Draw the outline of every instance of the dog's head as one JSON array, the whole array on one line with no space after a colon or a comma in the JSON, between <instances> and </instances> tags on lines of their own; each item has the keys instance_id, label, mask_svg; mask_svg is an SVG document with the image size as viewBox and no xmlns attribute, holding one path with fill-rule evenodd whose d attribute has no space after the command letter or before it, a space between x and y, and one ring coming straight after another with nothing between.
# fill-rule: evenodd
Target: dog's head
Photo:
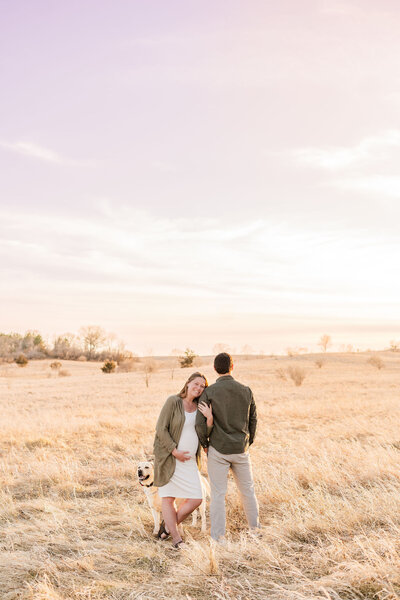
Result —
<instances>
[{"instance_id":1,"label":"dog's head","mask_svg":"<svg viewBox=\"0 0 400 600\"><path fill-rule=\"evenodd\" d=\"M153 485L154 477L154 468L152 463L148 461L140 461L137 466L137 471L139 482L142 486L149 487Z\"/></svg>"}]
</instances>

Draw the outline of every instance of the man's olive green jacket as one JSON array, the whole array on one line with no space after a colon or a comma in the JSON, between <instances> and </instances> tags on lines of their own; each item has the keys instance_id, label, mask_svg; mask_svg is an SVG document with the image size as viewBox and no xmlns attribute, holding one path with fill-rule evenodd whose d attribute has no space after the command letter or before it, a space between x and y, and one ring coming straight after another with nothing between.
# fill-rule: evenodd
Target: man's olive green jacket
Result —
<instances>
[{"instance_id":1,"label":"man's olive green jacket","mask_svg":"<svg viewBox=\"0 0 400 600\"><path fill-rule=\"evenodd\" d=\"M245 452L254 440L257 424L257 414L255 402L250 388L238 382L230 375L225 375L218 378L215 383L206 388L199 399L199 403L203 401L212 406L214 423L211 432L207 431L206 420L199 410L196 417L196 429L200 442L203 447L213 446L219 452L223 454L237 454Z\"/></svg>"}]
</instances>

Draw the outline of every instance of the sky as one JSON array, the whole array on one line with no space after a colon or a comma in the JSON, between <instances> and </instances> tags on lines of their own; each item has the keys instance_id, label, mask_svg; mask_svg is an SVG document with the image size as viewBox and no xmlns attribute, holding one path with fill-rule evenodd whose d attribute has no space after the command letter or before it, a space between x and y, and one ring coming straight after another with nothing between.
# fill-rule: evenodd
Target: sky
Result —
<instances>
[{"instance_id":1,"label":"sky","mask_svg":"<svg viewBox=\"0 0 400 600\"><path fill-rule=\"evenodd\" d=\"M288 347L304 347L316 352L321 334L332 335L332 351L348 344L360 349L388 347L390 340L400 339L399 295L400 147L400 4L393 0L230 0L84 0L21 0L0 2L0 332L40 330L46 339L93 324L115 333L137 354L167 354L174 348L191 348L204 355L222 342L238 353L246 344L256 352L281 353Z\"/></svg>"}]
</instances>

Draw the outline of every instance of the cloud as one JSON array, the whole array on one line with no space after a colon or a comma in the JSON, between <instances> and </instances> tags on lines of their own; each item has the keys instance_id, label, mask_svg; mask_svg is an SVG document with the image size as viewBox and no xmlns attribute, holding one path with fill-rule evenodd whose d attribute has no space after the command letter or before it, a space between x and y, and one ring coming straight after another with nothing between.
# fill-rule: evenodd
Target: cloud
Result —
<instances>
[{"instance_id":1,"label":"cloud","mask_svg":"<svg viewBox=\"0 0 400 600\"><path fill-rule=\"evenodd\" d=\"M0 141L0 148L32 158L40 160L49 163L65 166L93 166L93 161L77 160L64 157L52 150L30 142L26 141L9 142L5 141Z\"/></svg>"},{"instance_id":2,"label":"cloud","mask_svg":"<svg viewBox=\"0 0 400 600\"><path fill-rule=\"evenodd\" d=\"M400 148L400 130L389 130L378 135L367 137L360 141L357 145L348 147L309 147L297 149L293 153L294 158L298 165L333 171L366 164L373 160L382 160L390 157L394 150Z\"/></svg>"},{"instance_id":3,"label":"cloud","mask_svg":"<svg viewBox=\"0 0 400 600\"><path fill-rule=\"evenodd\" d=\"M391 174L397 167L400 151L400 129L391 129L374 136L368 136L355 145L346 147L316 148L315 147L299 149L292 154L299 165L316 169L335 174L334 178L329 179L324 185L343 191L355 192L365 195L378 197L380 203L385 199L400 199L400 176ZM375 173L379 169L385 168L386 173Z\"/></svg>"},{"instance_id":4,"label":"cloud","mask_svg":"<svg viewBox=\"0 0 400 600\"><path fill-rule=\"evenodd\" d=\"M2 211L0 215L0 259L3 265L2 270L8 280L12 277L13 283L30 273L50 286L55 282L66 282L83 288L96 286L100 289L116 287L129 293L169 293L190 296L194 294L210 296L241 293L244 285L243 279L235 282L232 274L238 267L242 272L244 259L240 250L235 252L235 244L254 237L263 226L259 223L249 223L230 228L222 228L220 223L211 224L209 220L180 219L176 221L164 218L156 218L143 212L122 211L122 216L107 220L97 215L89 219L57 217L52 215L27 214L23 217ZM210 277L208 271L221 261L227 264L217 279ZM275 261L272 252L269 260Z\"/></svg>"},{"instance_id":5,"label":"cloud","mask_svg":"<svg viewBox=\"0 0 400 600\"><path fill-rule=\"evenodd\" d=\"M357 177L342 179L338 179L334 181L334 186L343 190L347 190L382 196L389 198L400 198L400 176L392 176L370 175L372 176Z\"/></svg>"},{"instance_id":6,"label":"cloud","mask_svg":"<svg viewBox=\"0 0 400 600\"><path fill-rule=\"evenodd\" d=\"M398 250L398 242L388 239L372 238L368 232L300 229L261 220L233 224L226 221L205 219L172 219L157 217L149 213L123 210L111 220L95 214L89 219L31 213L20 216L3 209L0 213L0 260L3 279L13 285L32 277L44 287L50 289L55 285L65 285L67 294L72 288L99 292L118 290L118 294L139 297L146 293L160 297L164 294L184 298L202 298L205 304L215 301L246 307L264 306L269 310L280 302L296 311L300 305L314 307L320 301L346 294L360 300L368 295L372 303L374 295L387 293L390 299L396 287L386 271ZM371 277L375 280L374 289L370 291Z\"/></svg>"}]
</instances>

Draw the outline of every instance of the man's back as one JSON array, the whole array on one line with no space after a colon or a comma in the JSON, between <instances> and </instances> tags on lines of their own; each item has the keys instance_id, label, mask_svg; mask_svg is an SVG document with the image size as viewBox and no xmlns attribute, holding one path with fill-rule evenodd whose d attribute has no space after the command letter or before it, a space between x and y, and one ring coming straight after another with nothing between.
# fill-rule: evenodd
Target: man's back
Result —
<instances>
[{"instance_id":1,"label":"man's back","mask_svg":"<svg viewBox=\"0 0 400 600\"><path fill-rule=\"evenodd\" d=\"M254 439L257 421L256 409L252 393L250 388L238 382L230 375L223 375L213 384L204 391L199 401L204 401L212 406L214 425L209 437L209 443L206 436L205 420L202 414L198 411L196 422L196 429L201 443L205 448L209 444L223 454L237 454L245 452Z\"/></svg>"}]
</instances>

